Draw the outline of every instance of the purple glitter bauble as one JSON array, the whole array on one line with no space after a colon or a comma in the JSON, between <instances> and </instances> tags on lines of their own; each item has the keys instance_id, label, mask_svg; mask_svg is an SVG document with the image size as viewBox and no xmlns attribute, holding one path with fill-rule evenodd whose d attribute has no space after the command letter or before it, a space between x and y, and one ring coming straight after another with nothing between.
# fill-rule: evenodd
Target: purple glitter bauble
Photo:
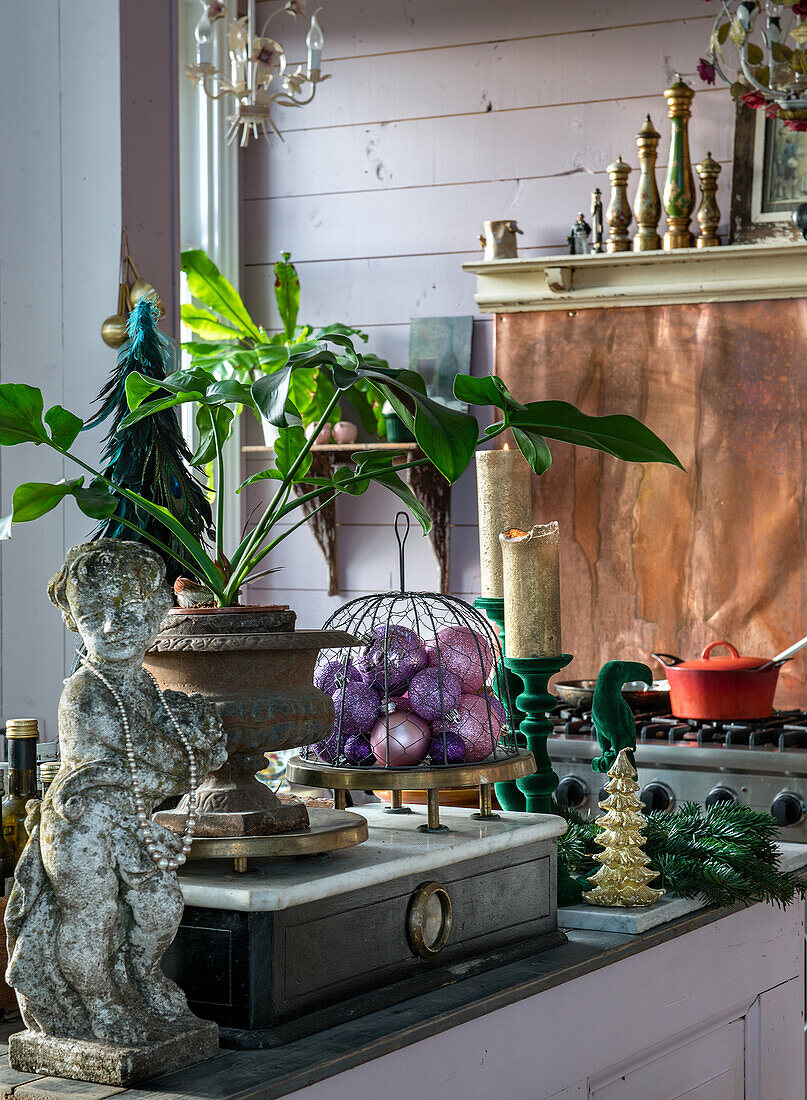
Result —
<instances>
[{"instance_id":1,"label":"purple glitter bauble","mask_svg":"<svg viewBox=\"0 0 807 1100\"><path fill-rule=\"evenodd\" d=\"M355 766L369 767L375 763L375 757L368 738L362 734L354 734L347 738L344 747L344 756L349 764Z\"/></svg>"},{"instance_id":2,"label":"purple glitter bauble","mask_svg":"<svg viewBox=\"0 0 807 1100\"><path fill-rule=\"evenodd\" d=\"M466 746L462 738L457 733L445 733L445 740L442 734L437 734L432 738L429 748L429 755L433 764L438 765L450 764L462 764L466 758Z\"/></svg>"},{"instance_id":3,"label":"purple glitter bauble","mask_svg":"<svg viewBox=\"0 0 807 1100\"><path fill-rule=\"evenodd\" d=\"M332 696L339 692L345 682L362 682L362 676L351 662L345 663L338 660L330 660L318 666L314 674L313 682L315 687L327 694Z\"/></svg>"},{"instance_id":4,"label":"purple glitter bauble","mask_svg":"<svg viewBox=\"0 0 807 1100\"><path fill-rule=\"evenodd\" d=\"M437 668L429 667L415 674L409 685L408 696L412 711L429 722L439 720L456 706L462 693L462 686L458 677L448 670L440 672Z\"/></svg>"},{"instance_id":5,"label":"purple glitter bauble","mask_svg":"<svg viewBox=\"0 0 807 1100\"><path fill-rule=\"evenodd\" d=\"M426 646L416 633L407 627L392 625L377 625L372 632L373 639L356 663L365 683L390 696L403 693L415 673L426 667L428 660Z\"/></svg>"},{"instance_id":6,"label":"purple glitter bauble","mask_svg":"<svg viewBox=\"0 0 807 1100\"><path fill-rule=\"evenodd\" d=\"M365 684L348 682L334 697L335 713L335 727L340 730L344 738L354 734L367 734L374 726L381 710L381 699L377 691Z\"/></svg>"},{"instance_id":7,"label":"purple glitter bauble","mask_svg":"<svg viewBox=\"0 0 807 1100\"><path fill-rule=\"evenodd\" d=\"M327 764L336 764L339 755L340 739L338 730L334 727L328 737L312 745L311 747L319 760Z\"/></svg>"},{"instance_id":8,"label":"purple glitter bauble","mask_svg":"<svg viewBox=\"0 0 807 1100\"><path fill-rule=\"evenodd\" d=\"M466 627L452 627L442 629L428 648L428 662L430 666L437 667L444 671L450 671L460 679L464 693L475 693L483 688L492 669L494 658L493 649L485 636Z\"/></svg>"},{"instance_id":9,"label":"purple glitter bauble","mask_svg":"<svg viewBox=\"0 0 807 1100\"><path fill-rule=\"evenodd\" d=\"M370 734L369 741L375 756L379 763L390 768L411 767L420 764L427 753L431 739L431 732L427 723L415 714L393 711L378 722Z\"/></svg>"},{"instance_id":10,"label":"purple glitter bauble","mask_svg":"<svg viewBox=\"0 0 807 1100\"><path fill-rule=\"evenodd\" d=\"M490 755L498 743L501 735L505 712L498 700L487 692L481 695L475 694L463 694L454 710L446 718L442 725L446 732L458 733L466 747L466 761L471 762L481 761ZM439 732L435 727L435 735Z\"/></svg>"}]
</instances>

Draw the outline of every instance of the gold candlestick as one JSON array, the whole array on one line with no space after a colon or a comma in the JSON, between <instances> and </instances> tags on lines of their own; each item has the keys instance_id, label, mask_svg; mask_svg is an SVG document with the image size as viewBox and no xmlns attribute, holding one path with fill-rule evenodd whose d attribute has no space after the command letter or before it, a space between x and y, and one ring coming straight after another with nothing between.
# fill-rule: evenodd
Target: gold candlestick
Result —
<instances>
[{"instance_id":1,"label":"gold candlestick","mask_svg":"<svg viewBox=\"0 0 807 1100\"><path fill-rule=\"evenodd\" d=\"M515 527L524 528L531 525L531 470L519 449L477 451L476 459L481 581L480 586L481 596L500 598L504 595L502 553L499 537L502 532Z\"/></svg>"},{"instance_id":2,"label":"gold candlestick","mask_svg":"<svg viewBox=\"0 0 807 1100\"><path fill-rule=\"evenodd\" d=\"M609 226L609 238L606 244L607 253L630 251L630 242L627 230L632 218L627 196L627 181L632 168L619 157L616 162L608 166L607 170L611 185L611 198L606 214L606 221Z\"/></svg>"},{"instance_id":3,"label":"gold candlestick","mask_svg":"<svg viewBox=\"0 0 807 1100\"><path fill-rule=\"evenodd\" d=\"M656 181L655 170L657 151L660 135L655 129L648 114L636 138L640 167L639 182L633 208L638 230L633 239L633 250L637 252L657 250L661 249L661 238L657 230L661 214L661 201Z\"/></svg>"},{"instance_id":4,"label":"gold candlestick","mask_svg":"<svg viewBox=\"0 0 807 1100\"><path fill-rule=\"evenodd\" d=\"M700 227L700 234L696 242L697 248L702 248L719 246L721 242L716 232L720 219L720 212L716 199L717 181L722 167L713 158L709 151L706 158L695 166L700 180L701 200L697 213L697 220Z\"/></svg>"},{"instance_id":5,"label":"gold candlestick","mask_svg":"<svg viewBox=\"0 0 807 1100\"><path fill-rule=\"evenodd\" d=\"M561 636L559 557L559 526L555 521L547 525L537 525L530 530L512 529L500 534L503 566L505 628L508 658L559 657L562 653Z\"/></svg>"},{"instance_id":6,"label":"gold candlestick","mask_svg":"<svg viewBox=\"0 0 807 1100\"><path fill-rule=\"evenodd\" d=\"M664 94L667 101L672 127L670 153L663 194L664 207L668 228L663 239L663 248L668 251L693 246L694 239L689 227L695 202L694 181L689 149L688 128L694 91L679 78Z\"/></svg>"}]
</instances>

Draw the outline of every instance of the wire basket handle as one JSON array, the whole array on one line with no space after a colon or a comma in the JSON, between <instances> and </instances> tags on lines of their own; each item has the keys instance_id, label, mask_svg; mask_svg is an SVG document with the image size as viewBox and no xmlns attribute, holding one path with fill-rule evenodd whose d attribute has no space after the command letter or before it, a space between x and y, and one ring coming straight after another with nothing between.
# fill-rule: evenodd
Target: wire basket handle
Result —
<instances>
[{"instance_id":1,"label":"wire basket handle","mask_svg":"<svg viewBox=\"0 0 807 1100\"><path fill-rule=\"evenodd\" d=\"M410 519L408 513L404 511L400 511L395 515L394 526L395 535L398 543L399 553L399 567L400 589L401 593L405 593L405 544L409 534L410 526ZM399 531L399 521L402 520L404 524L403 531Z\"/></svg>"}]
</instances>

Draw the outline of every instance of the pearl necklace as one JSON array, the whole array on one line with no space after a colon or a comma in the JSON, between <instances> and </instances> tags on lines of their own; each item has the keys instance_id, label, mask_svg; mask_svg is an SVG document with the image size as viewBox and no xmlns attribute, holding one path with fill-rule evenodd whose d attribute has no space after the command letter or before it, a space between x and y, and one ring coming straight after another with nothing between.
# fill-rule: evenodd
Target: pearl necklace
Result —
<instances>
[{"instance_id":1,"label":"pearl necklace","mask_svg":"<svg viewBox=\"0 0 807 1100\"><path fill-rule=\"evenodd\" d=\"M132 779L132 789L138 824L137 835L144 843L146 850L153 861L160 870L177 870L180 865L185 863L191 847L196 821L197 763L192 745L180 728L175 716L154 677L148 670L142 669L152 682L168 717L188 756L189 764L189 784L188 805L185 829L182 836L181 852L176 855L168 855L155 838L149 817L146 812L143 793L138 776L129 720L125 704L116 688L100 670L86 658L82 657L81 662L86 669L106 686L115 701L121 717L125 750Z\"/></svg>"}]
</instances>

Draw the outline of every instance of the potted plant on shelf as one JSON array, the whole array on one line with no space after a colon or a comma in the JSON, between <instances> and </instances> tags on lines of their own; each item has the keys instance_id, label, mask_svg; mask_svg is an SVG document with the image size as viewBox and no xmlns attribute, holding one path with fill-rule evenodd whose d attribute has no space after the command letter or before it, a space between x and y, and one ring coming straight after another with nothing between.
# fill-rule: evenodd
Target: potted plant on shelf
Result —
<instances>
[{"instance_id":1,"label":"potted plant on shelf","mask_svg":"<svg viewBox=\"0 0 807 1100\"><path fill-rule=\"evenodd\" d=\"M212 261L202 250L185 250L181 255L182 268L195 303L182 305L181 312L183 324L203 339L182 345L191 357L191 365L209 369L221 379L235 379L248 385L283 364L289 352L300 353L318 346L329 334L367 342L369 336L358 328L336 323L317 329L307 324L298 324L300 285L298 274L286 251L274 265L274 293L282 330L271 334L250 316L243 302ZM311 428L319 422L334 393L334 388L327 372L316 365L295 371L291 384L290 399L299 414L303 428ZM350 403L367 434L384 439L385 421L380 396L370 380L358 379L350 391ZM268 447L273 446L277 436L277 428L258 413ZM338 402L332 407L325 427L326 431L342 419L342 407ZM386 360L366 352L363 362L383 368L388 366Z\"/></svg>"},{"instance_id":2,"label":"potted plant on shelf","mask_svg":"<svg viewBox=\"0 0 807 1100\"><path fill-rule=\"evenodd\" d=\"M323 331L321 341L274 347L272 362L249 382L234 377L220 378L211 365L196 365L159 379L133 370L124 383L130 413L119 424L124 430L185 403L195 404L200 440L191 464L215 463L218 485L225 485L226 446L236 413L244 407L264 416L278 431L273 464L240 486L265 480L274 489L252 529L234 547L223 545L223 496L215 500L213 545L207 545L167 508L104 475L72 450L84 421L58 404L45 411L41 390L23 383L0 383L0 447L31 443L54 451L87 475L54 483L25 483L14 489L11 514L0 522L0 537L10 537L13 524L34 520L71 496L85 515L101 521L113 514L121 497L135 506L128 515L119 509L120 522L173 560L207 606L173 609L149 657L149 666L164 687L200 692L213 703L227 728L229 760L198 792L198 835L252 835L297 828L306 821L304 807L282 807L270 789L253 778L268 751L312 743L325 737L333 720L333 702L311 684L318 649L351 642L331 632L294 630L294 611L241 605L244 586L269 572L273 551L307 521L300 511L306 503L318 511L341 494L362 495L375 482L397 495L428 533L431 520L400 475L405 468L431 462L450 484L465 471L477 447L509 429L533 471L542 475L552 462L546 438L598 449L623 460L681 465L668 447L648 428L626 414L592 418L566 402L548 401L521 404L496 377L457 376L454 392L460 401L497 408L500 417L480 435L475 417L432 401L419 374L382 365L359 353L346 333ZM295 377L317 370L327 397L315 425L326 425L342 397L370 384L391 405L418 442L424 456L405 461L404 451L364 449L351 456L356 468L338 467L330 478L310 476L312 440L304 432L295 398ZM174 537L171 545L136 522L140 514L153 517ZM235 290L228 289L234 308L242 308ZM302 483L303 492L296 497L291 490Z\"/></svg>"}]
</instances>

